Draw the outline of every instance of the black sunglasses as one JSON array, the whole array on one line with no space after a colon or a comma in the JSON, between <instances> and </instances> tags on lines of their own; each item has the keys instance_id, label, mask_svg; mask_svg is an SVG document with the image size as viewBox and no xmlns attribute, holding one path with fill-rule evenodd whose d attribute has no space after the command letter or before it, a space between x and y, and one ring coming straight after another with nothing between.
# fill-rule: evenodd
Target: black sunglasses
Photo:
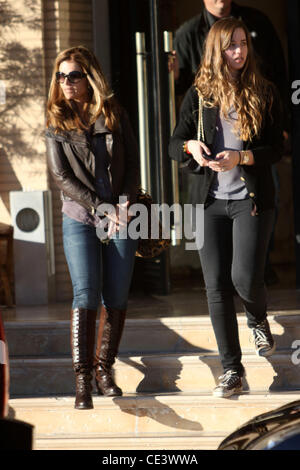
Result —
<instances>
[{"instance_id":1,"label":"black sunglasses","mask_svg":"<svg viewBox=\"0 0 300 470\"><path fill-rule=\"evenodd\" d=\"M80 71L72 71L68 74L65 74L61 72L56 72L56 82L61 84L64 83L66 78L67 78L70 83L73 84L78 83L82 78L86 77L87 74L84 73Z\"/></svg>"}]
</instances>

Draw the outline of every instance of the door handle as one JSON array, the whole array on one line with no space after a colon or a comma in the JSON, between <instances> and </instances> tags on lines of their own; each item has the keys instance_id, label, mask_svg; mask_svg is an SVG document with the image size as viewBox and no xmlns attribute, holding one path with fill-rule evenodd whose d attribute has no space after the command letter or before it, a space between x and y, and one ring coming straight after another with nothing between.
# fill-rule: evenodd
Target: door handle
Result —
<instances>
[{"instance_id":1,"label":"door handle","mask_svg":"<svg viewBox=\"0 0 300 470\"><path fill-rule=\"evenodd\" d=\"M168 98L169 107L170 135L172 135L176 124L176 111L175 92L174 71L169 72L168 80L169 100ZM172 197L172 204L179 204L179 189L178 166L178 162L172 160L171 163ZM176 226L181 226L180 215L177 210L174 213L174 224L171 228L171 237L173 246L180 245L180 240L176 238ZM173 33L164 30L164 50L168 55L172 53L173 49Z\"/></svg>"},{"instance_id":2,"label":"door handle","mask_svg":"<svg viewBox=\"0 0 300 470\"><path fill-rule=\"evenodd\" d=\"M148 91L147 66L147 55L145 43L145 32L136 32L135 38L136 40L136 52L137 74L138 96L139 131L140 162L141 174L141 188L151 194L150 156L149 139L149 114Z\"/></svg>"}]
</instances>

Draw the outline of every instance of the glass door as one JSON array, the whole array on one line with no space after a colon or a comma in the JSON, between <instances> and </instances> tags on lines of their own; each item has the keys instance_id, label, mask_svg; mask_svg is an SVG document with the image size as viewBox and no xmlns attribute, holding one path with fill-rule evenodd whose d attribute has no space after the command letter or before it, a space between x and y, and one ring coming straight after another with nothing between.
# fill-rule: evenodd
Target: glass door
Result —
<instances>
[{"instance_id":1,"label":"glass door","mask_svg":"<svg viewBox=\"0 0 300 470\"><path fill-rule=\"evenodd\" d=\"M168 155L168 147L169 139L175 125L175 106L174 79L168 71L168 56L172 48L172 33L167 31L174 31L174 1L166 0L113 0L109 2L110 14L111 62L111 79L113 88L117 95L119 100L128 112L140 145L141 171L141 178L142 188L149 192L157 204L166 204L170 206L179 202L178 179L178 171L176 163L171 161ZM137 274L136 279L143 279L142 283L152 293L168 294L170 290L170 268L169 253L165 252L161 256L148 260L137 259L136 268ZM174 238L174 216L171 212L171 233L173 245L179 242Z\"/></svg>"}]
</instances>

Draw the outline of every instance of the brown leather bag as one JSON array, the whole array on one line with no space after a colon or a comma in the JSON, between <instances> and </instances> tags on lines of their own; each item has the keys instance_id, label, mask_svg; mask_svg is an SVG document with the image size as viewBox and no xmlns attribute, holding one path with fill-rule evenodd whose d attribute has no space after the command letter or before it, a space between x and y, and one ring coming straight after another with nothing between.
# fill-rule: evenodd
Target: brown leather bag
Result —
<instances>
[{"instance_id":1,"label":"brown leather bag","mask_svg":"<svg viewBox=\"0 0 300 470\"><path fill-rule=\"evenodd\" d=\"M158 216L156 221L154 222L158 224L159 230L159 239L151 239L151 222L153 221L151 217L151 205L154 204L152 197L148 193L141 189L139 189L137 196L137 203L145 205L147 209L148 215L148 238L145 239L141 238L139 239L138 246L136 253L137 257L147 258L151 258L159 256L160 254L170 246L171 242L170 238L163 238L163 228Z\"/></svg>"}]
</instances>

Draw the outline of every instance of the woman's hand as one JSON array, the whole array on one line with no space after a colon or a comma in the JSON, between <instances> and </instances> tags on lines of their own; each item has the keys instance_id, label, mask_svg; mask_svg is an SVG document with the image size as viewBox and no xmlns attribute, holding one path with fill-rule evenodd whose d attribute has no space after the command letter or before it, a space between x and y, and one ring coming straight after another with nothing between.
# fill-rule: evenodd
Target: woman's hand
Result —
<instances>
[{"instance_id":1,"label":"woman's hand","mask_svg":"<svg viewBox=\"0 0 300 470\"><path fill-rule=\"evenodd\" d=\"M193 157L197 162L200 166L208 166L208 160L207 160L202 156L204 152L210 156L211 152L207 146L202 142L197 140L188 140L186 146L187 144L187 149L193 156Z\"/></svg>"},{"instance_id":2,"label":"woman's hand","mask_svg":"<svg viewBox=\"0 0 300 470\"><path fill-rule=\"evenodd\" d=\"M216 159L212 161L209 161L208 165L213 171L220 172L228 171L232 169L239 164L240 158L239 151L225 150L216 155Z\"/></svg>"},{"instance_id":3,"label":"woman's hand","mask_svg":"<svg viewBox=\"0 0 300 470\"><path fill-rule=\"evenodd\" d=\"M131 217L128 212L129 201L126 201L126 202L119 204L116 205L116 208L115 213L105 215L109 219L108 226L108 230L107 235L110 239L112 235L118 231L122 230L121 229L126 227L131 218Z\"/></svg>"}]
</instances>

